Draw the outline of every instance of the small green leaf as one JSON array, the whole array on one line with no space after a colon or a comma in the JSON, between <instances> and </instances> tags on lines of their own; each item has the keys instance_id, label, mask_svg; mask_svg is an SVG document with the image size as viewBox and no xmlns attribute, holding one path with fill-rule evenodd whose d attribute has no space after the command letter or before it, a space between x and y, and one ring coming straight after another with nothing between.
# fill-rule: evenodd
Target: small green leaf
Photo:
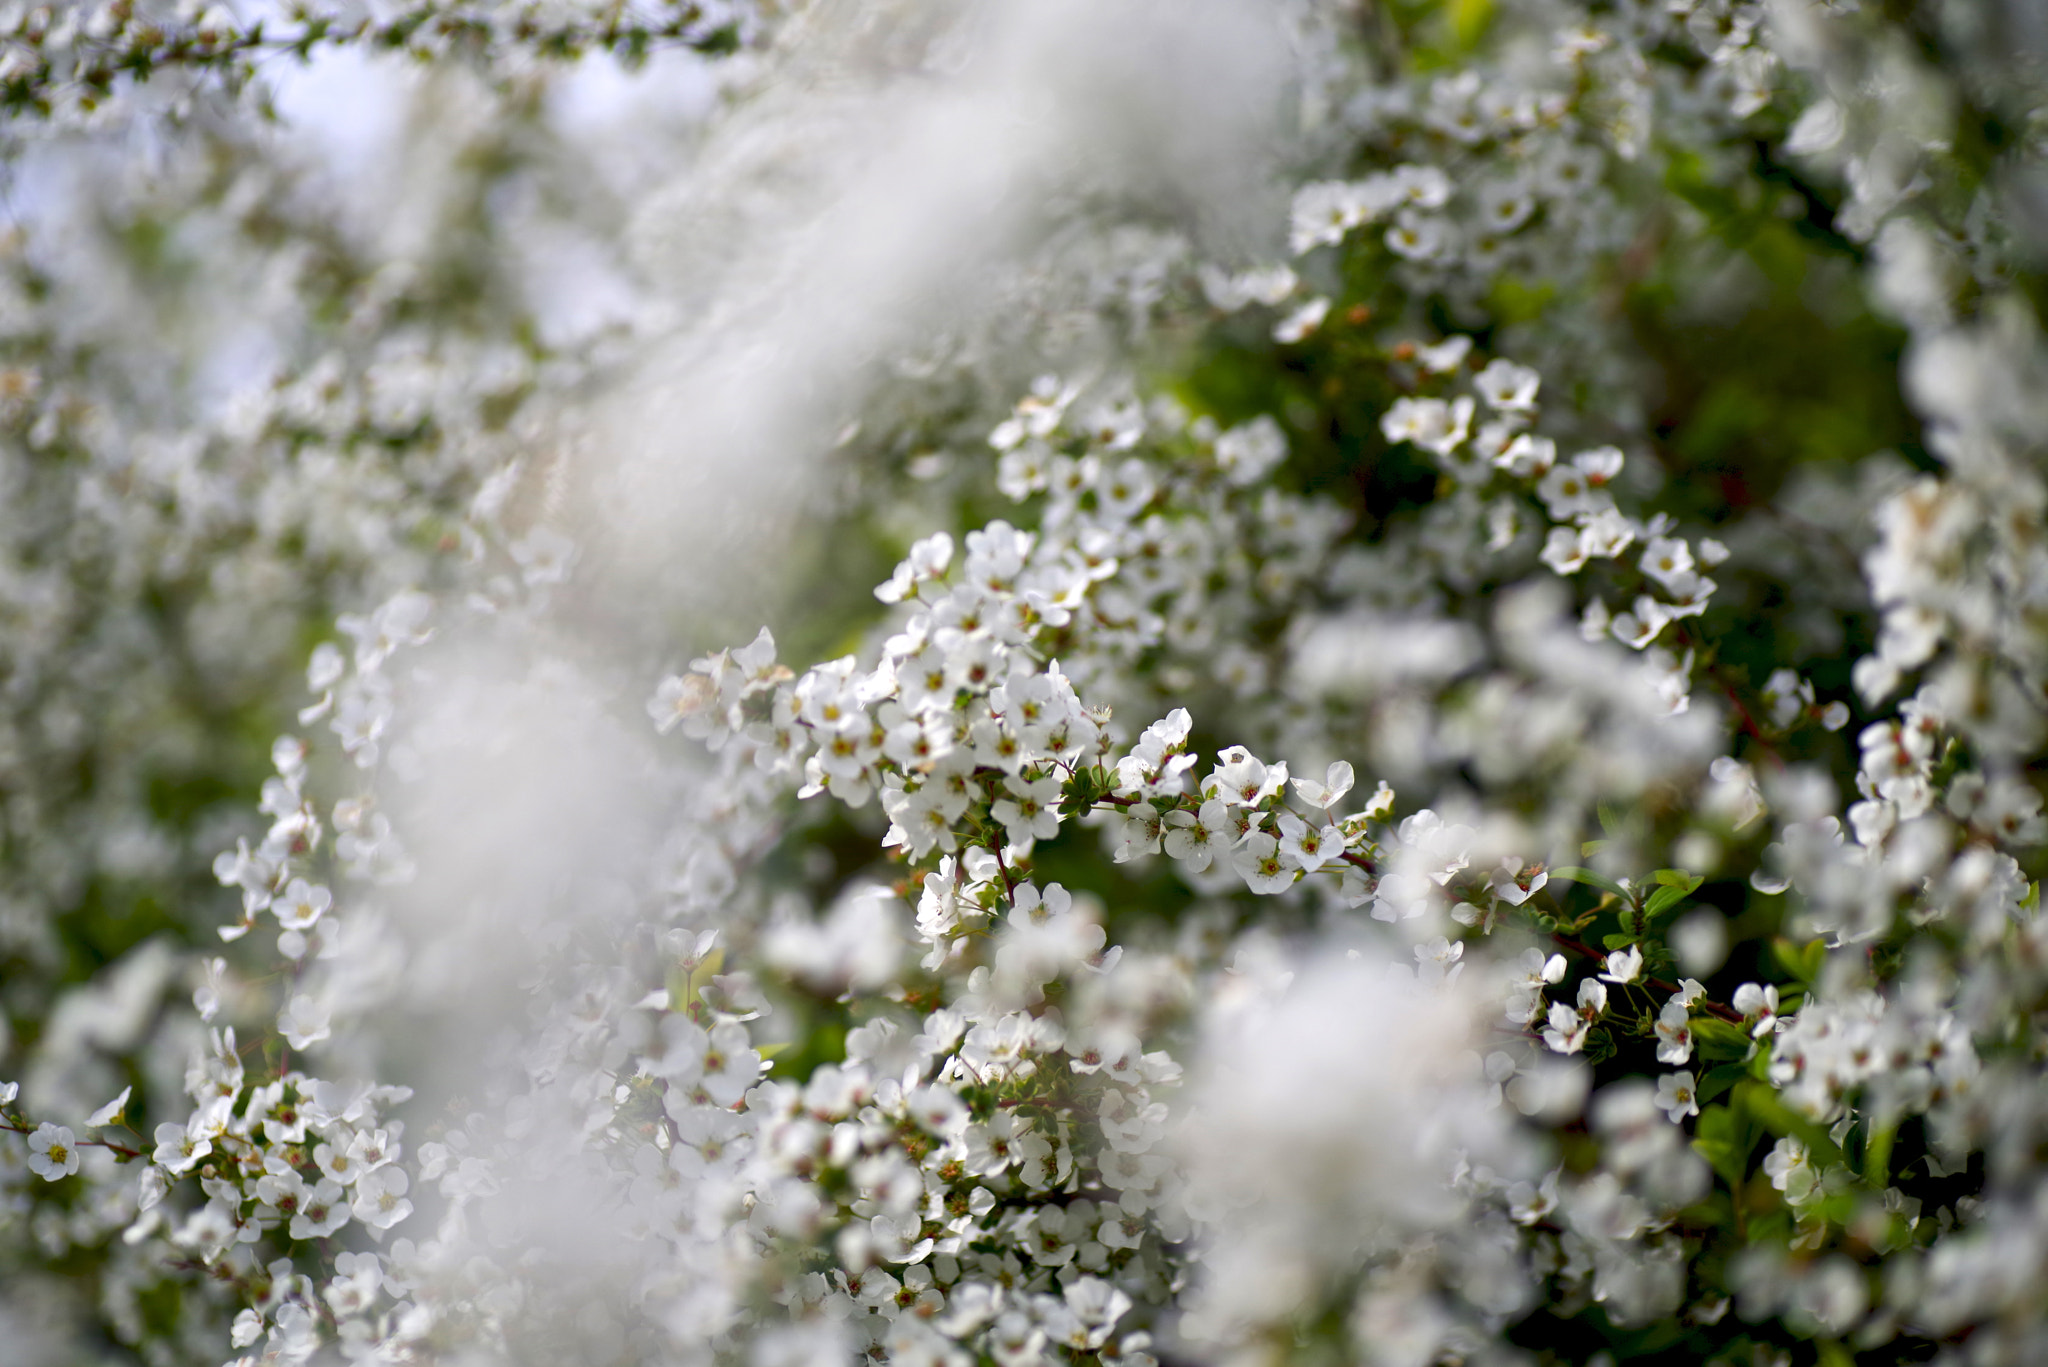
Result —
<instances>
[{"instance_id":1,"label":"small green leaf","mask_svg":"<svg viewBox=\"0 0 2048 1367\"><path fill-rule=\"evenodd\" d=\"M1813 984L1825 961L1825 945L1818 938L1798 947L1788 938L1780 936L1773 939L1771 946L1774 959L1785 972L1802 983Z\"/></svg>"},{"instance_id":2,"label":"small green leaf","mask_svg":"<svg viewBox=\"0 0 2048 1367\"><path fill-rule=\"evenodd\" d=\"M1616 951L1624 949L1635 943L1635 936L1625 933L1605 935L1602 942L1605 948L1611 951Z\"/></svg>"},{"instance_id":3,"label":"small green leaf","mask_svg":"<svg viewBox=\"0 0 2048 1367\"><path fill-rule=\"evenodd\" d=\"M1739 1158L1730 1144L1720 1141L1696 1138L1692 1142L1692 1148L1706 1161L1712 1169L1732 1186L1739 1182L1743 1174Z\"/></svg>"},{"instance_id":4,"label":"small green leaf","mask_svg":"<svg viewBox=\"0 0 2048 1367\"><path fill-rule=\"evenodd\" d=\"M1710 1017L1694 1017L1690 1023L1692 1034L1702 1058L1710 1060L1741 1060L1747 1057L1752 1041L1748 1033L1736 1025Z\"/></svg>"},{"instance_id":5,"label":"small green leaf","mask_svg":"<svg viewBox=\"0 0 2048 1367\"><path fill-rule=\"evenodd\" d=\"M1683 901L1690 893L1692 888L1682 885L1668 885L1657 887L1644 904L1645 917L1654 917Z\"/></svg>"},{"instance_id":6,"label":"small green leaf","mask_svg":"<svg viewBox=\"0 0 2048 1367\"><path fill-rule=\"evenodd\" d=\"M1550 870L1550 877L1554 880L1575 882L1601 890L1627 900L1628 894L1619 884L1592 870L1582 867L1568 866Z\"/></svg>"},{"instance_id":7,"label":"small green leaf","mask_svg":"<svg viewBox=\"0 0 2048 1367\"><path fill-rule=\"evenodd\" d=\"M1658 884L1668 886L1681 886L1688 895L1704 881L1701 877L1682 870L1672 869L1663 869L1655 872L1654 879Z\"/></svg>"},{"instance_id":8,"label":"small green leaf","mask_svg":"<svg viewBox=\"0 0 2048 1367\"><path fill-rule=\"evenodd\" d=\"M1717 1098L1748 1075L1746 1066L1740 1063L1720 1065L1707 1071L1696 1088L1696 1099L1703 1105Z\"/></svg>"},{"instance_id":9,"label":"small green leaf","mask_svg":"<svg viewBox=\"0 0 2048 1367\"><path fill-rule=\"evenodd\" d=\"M1711 1105L1703 1108L1695 1127L1694 1148L1731 1188L1738 1185L1745 1174L1748 1156L1754 1142L1754 1131L1727 1105Z\"/></svg>"},{"instance_id":10,"label":"small green leaf","mask_svg":"<svg viewBox=\"0 0 2048 1367\"><path fill-rule=\"evenodd\" d=\"M1868 1136L1864 1145L1863 1177L1866 1184L1880 1192L1889 1184L1888 1173L1889 1161L1896 1133L1895 1127L1889 1126L1875 1131Z\"/></svg>"},{"instance_id":11,"label":"small green leaf","mask_svg":"<svg viewBox=\"0 0 2048 1367\"><path fill-rule=\"evenodd\" d=\"M1597 804L1597 816L1602 830L1608 837L1613 838L1620 835L1624 819L1621 813L1609 803L1601 802Z\"/></svg>"},{"instance_id":12,"label":"small green leaf","mask_svg":"<svg viewBox=\"0 0 2048 1367\"><path fill-rule=\"evenodd\" d=\"M1792 1110L1780 1100L1775 1089L1767 1083L1744 1081L1734 1091L1734 1100L1767 1129L1781 1136L1797 1138L1806 1145L1811 1155L1818 1161L1838 1163L1843 1161L1841 1150L1829 1137L1824 1127Z\"/></svg>"},{"instance_id":13,"label":"small green leaf","mask_svg":"<svg viewBox=\"0 0 2048 1367\"><path fill-rule=\"evenodd\" d=\"M1459 51L1470 51L1478 44L1492 20L1494 9L1493 0L1452 0L1448 6L1448 15L1453 39Z\"/></svg>"}]
</instances>

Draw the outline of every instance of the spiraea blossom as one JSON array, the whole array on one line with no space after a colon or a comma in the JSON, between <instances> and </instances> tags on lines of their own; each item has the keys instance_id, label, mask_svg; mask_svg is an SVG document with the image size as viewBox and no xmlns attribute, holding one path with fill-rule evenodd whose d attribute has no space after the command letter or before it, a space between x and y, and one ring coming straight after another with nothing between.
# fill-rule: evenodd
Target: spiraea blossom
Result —
<instances>
[{"instance_id":1,"label":"spiraea blossom","mask_svg":"<svg viewBox=\"0 0 2048 1367\"><path fill-rule=\"evenodd\" d=\"M2041 476L2043 35L2020 3L1071 4L405 5L263 14L119 4L0 14L0 160L16 222L0 248L0 1247L0 1342L23 1364L1091 1364L2034 1363L2048 1358L2042 1152L2048 489Z\"/></svg>"}]
</instances>

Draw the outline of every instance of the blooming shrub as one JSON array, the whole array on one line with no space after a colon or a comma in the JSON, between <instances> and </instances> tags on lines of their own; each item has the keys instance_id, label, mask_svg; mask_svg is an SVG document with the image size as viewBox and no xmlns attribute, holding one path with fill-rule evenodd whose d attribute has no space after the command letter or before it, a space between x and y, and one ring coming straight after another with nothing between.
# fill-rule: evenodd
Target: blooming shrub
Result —
<instances>
[{"instance_id":1,"label":"blooming shrub","mask_svg":"<svg viewBox=\"0 0 2048 1367\"><path fill-rule=\"evenodd\" d=\"M129 5L0 16L0 91L26 224L0 263L0 650L7 785L0 1098L0 1338L26 1363L1374 1363L2030 1364L2048 1358L2041 787L2048 686L2048 489L2040 463L2044 32L2025 4L1640 1L931 8L846 2L794 9L463 7L155 15ZM415 59L396 224L347 217L350 189L264 122L267 54L326 62ZM614 91L696 81L704 107L646 138L690 172L664 190L552 96L612 56ZM1220 153L1181 167L1176 123L1228 104ZM537 263L588 250L599 263L565 297Z\"/></svg>"}]
</instances>

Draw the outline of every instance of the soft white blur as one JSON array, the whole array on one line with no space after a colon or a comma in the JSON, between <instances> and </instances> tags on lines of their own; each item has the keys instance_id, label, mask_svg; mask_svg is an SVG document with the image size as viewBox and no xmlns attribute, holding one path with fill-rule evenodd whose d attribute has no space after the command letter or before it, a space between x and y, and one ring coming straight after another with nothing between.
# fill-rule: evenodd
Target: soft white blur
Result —
<instances>
[{"instance_id":1,"label":"soft white blur","mask_svg":"<svg viewBox=\"0 0 2048 1367\"><path fill-rule=\"evenodd\" d=\"M614 1109L606 1075L626 1046L590 1025L630 1017L655 947L643 927L667 915L662 853L689 822L715 818L716 794L691 789L682 736L658 737L640 711L657 624L689 620L776 579L834 439L890 357L976 323L996 278L1056 227L1062 205L1107 187L1201 233L1229 233L1252 219L1289 85L1288 50L1271 13L1248 0L1056 3L821 5L807 15L639 215L632 266L653 293L635 302L642 340L621 381L564 423L591 433L558 469L541 512L579 543L580 566L537 624L444 612L439 636L403 677L406 739L392 744L386 798L418 874L390 895L391 920L411 944L396 1022L424 1022L386 1045L424 1087L419 1113L432 1114L453 1094L528 1093L513 1112L523 1166L472 1205L480 1249L561 1297L520 1311L553 1361L618 1352L630 1303L663 1319L676 1352L716 1331L729 1313L715 1258L638 1240L646 1218L585 1144ZM709 1189L698 1193L708 1250L729 1214ZM565 980L565 963L611 954L619 967Z\"/></svg>"}]
</instances>

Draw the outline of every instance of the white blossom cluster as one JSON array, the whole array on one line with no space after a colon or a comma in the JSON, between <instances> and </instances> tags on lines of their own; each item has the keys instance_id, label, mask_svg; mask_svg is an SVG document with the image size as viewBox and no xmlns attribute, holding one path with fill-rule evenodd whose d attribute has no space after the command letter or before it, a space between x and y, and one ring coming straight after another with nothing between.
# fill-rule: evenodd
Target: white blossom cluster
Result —
<instances>
[{"instance_id":1,"label":"white blossom cluster","mask_svg":"<svg viewBox=\"0 0 2048 1367\"><path fill-rule=\"evenodd\" d=\"M882 537L898 562L860 621L797 622L669 670L706 626L630 601L632 572L563 491L581 476L521 405L570 406L561 375L459 327L332 351L180 444L97 410L93 351L20 326L0 386L7 454L8 757L45 765L92 750L91 708L148 711L170 690L123 668L205 632L147 628L166 586L210 576L209 610L333 615L246 834L220 834L212 875L240 901L196 952L144 948L68 996L7 987L29 1071L0 1087L0 1215L31 1270L92 1262L98 1321L138 1361L212 1364L574 1362L1002 1364L1541 1363L1669 1354L1710 1363L2035 1363L2047 1352L2040 851L2048 583L2030 200L2048 126L2037 79L1959 4L1927 4L1920 29L1852 4L1529 3L1447 8L1424 56L1301 42L1308 171L1268 233L1290 264L1228 267L1172 236L1118 238L1139 263L1078 291L1199 346L1090 366L1028 358L1029 389L920 416L915 361L829 458L856 476L834 527ZM1899 399L1925 447L1790 476L1776 492L1659 481L1686 435L1659 430L1625 315L1662 241L1703 261L1715 216L1754 225L1754 182L1772 185L1854 281L1811 284L1816 313L1858 290L1904 340ZM9 796L10 924L61 964L52 908L90 881L58 839L86 801ZM67 24L28 16L0 80L66 80ZM552 43L525 10L445 12L438 42ZM142 22L118 7L78 30L88 56ZM778 659L778 634L843 654L801 671ZM1310 5L1289 21L1323 36L1342 26ZM109 797L88 827L147 810ZM158 1005L183 971L191 1010Z\"/></svg>"}]
</instances>

